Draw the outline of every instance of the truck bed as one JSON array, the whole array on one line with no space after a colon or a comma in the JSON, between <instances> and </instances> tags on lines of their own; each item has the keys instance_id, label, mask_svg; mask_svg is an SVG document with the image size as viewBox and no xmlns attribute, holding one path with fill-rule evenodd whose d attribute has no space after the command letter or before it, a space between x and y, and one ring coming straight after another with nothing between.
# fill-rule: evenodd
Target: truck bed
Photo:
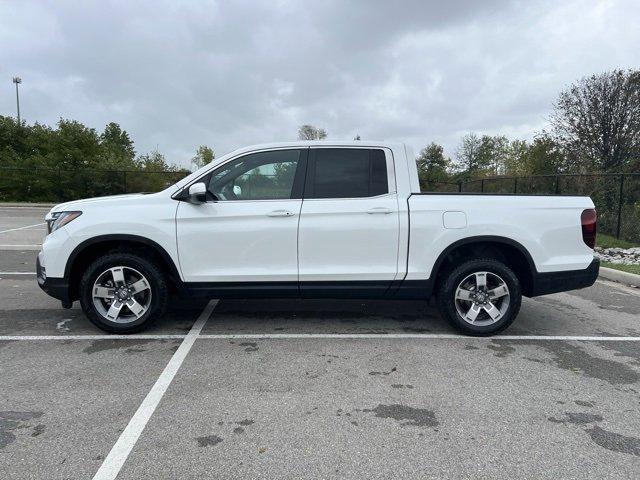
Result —
<instances>
[{"instance_id":1,"label":"truck bed","mask_svg":"<svg viewBox=\"0 0 640 480\"><path fill-rule=\"evenodd\" d=\"M498 194L486 193L411 193L407 201L410 218L410 236L408 262L408 279L418 278L419 271L426 267L429 273L440 253L455 242L481 237L488 239L508 239L510 243L519 244L534 260L537 272L554 272L586 269L593 261L593 251L583 241L581 231L581 214L584 209L595 208L590 198L581 196Z\"/></svg>"}]
</instances>

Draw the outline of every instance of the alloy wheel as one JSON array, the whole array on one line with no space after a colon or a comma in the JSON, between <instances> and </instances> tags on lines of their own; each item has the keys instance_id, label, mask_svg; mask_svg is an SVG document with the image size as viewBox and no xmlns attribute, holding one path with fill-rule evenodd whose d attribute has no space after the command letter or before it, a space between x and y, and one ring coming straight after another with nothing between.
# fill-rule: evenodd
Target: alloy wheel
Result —
<instances>
[{"instance_id":1,"label":"alloy wheel","mask_svg":"<svg viewBox=\"0 0 640 480\"><path fill-rule=\"evenodd\" d=\"M134 322L143 316L150 309L152 293L149 281L137 270L124 266L116 266L106 270L97 277L92 289L92 297L95 308L107 321L123 324Z\"/></svg>"},{"instance_id":2,"label":"alloy wheel","mask_svg":"<svg viewBox=\"0 0 640 480\"><path fill-rule=\"evenodd\" d=\"M505 281L498 275L491 272L483 271L470 274L459 283L455 293L455 307L460 317L466 322L475 326L486 326L498 322L507 312L510 302L510 296L509 289Z\"/></svg>"}]
</instances>

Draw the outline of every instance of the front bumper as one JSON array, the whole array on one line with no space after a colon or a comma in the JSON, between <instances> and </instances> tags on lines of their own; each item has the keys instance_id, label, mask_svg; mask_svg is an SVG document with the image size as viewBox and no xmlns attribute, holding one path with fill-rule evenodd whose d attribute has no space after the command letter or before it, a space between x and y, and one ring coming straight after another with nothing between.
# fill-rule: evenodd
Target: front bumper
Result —
<instances>
[{"instance_id":1,"label":"front bumper","mask_svg":"<svg viewBox=\"0 0 640 480\"><path fill-rule=\"evenodd\" d=\"M40 255L37 257L36 266L37 282L41 289L54 298L60 300L64 303L70 302L69 282L64 278L57 278L47 277L45 268L41 264Z\"/></svg>"},{"instance_id":2,"label":"front bumper","mask_svg":"<svg viewBox=\"0 0 640 480\"><path fill-rule=\"evenodd\" d=\"M594 284L598 276L600 264L599 258L594 258L590 265L585 270L577 270L542 273L538 273L534 274L530 297L579 289L588 287Z\"/></svg>"}]
</instances>

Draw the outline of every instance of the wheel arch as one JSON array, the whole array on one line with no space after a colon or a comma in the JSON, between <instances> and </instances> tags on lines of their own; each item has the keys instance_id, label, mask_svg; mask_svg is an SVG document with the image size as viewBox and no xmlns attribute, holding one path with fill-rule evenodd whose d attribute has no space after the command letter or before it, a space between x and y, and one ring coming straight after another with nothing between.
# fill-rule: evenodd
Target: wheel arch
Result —
<instances>
[{"instance_id":1,"label":"wheel arch","mask_svg":"<svg viewBox=\"0 0 640 480\"><path fill-rule=\"evenodd\" d=\"M532 291L535 277L537 270L533 259L527 249L520 243L507 237L495 236L474 236L455 241L442 251L436 260L432 269L430 286L432 291L442 278L450 269L456 260L461 259L478 258L485 256L502 261L513 270L521 283L523 294L528 296Z\"/></svg>"},{"instance_id":2,"label":"wheel arch","mask_svg":"<svg viewBox=\"0 0 640 480\"><path fill-rule=\"evenodd\" d=\"M156 242L142 236L126 234L108 234L94 237L86 240L76 246L68 258L65 268L64 277L69 283L70 297L76 300L79 296L79 282L77 281L82 274L83 268L87 266L98 257L105 253L115 251L127 251L141 254L157 262L158 266L167 274L170 284L181 292L184 288L177 266L167 251Z\"/></svg>"}]
</instances>

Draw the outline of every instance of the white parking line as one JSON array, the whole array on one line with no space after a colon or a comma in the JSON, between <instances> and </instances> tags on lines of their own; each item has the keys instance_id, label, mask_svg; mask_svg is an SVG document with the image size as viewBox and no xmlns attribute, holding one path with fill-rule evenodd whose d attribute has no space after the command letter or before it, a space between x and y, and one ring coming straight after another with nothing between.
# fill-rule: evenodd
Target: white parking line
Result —
<instances>
[{"instance_id":1,"label":"white parking line","mask_svg":"<svg viewBox=\"0 0 640 480\"><path fill-rule=\"evenodd\" d=\"M0 244L0 250L39 250L42 248L42 244Z\"/></svg>"},{"instance_id":2,"label":"white parking line","mask_svg":"<svg viewBox=\"0 0 640 480\"><path fill-rule=\"evenodd\" d=\"M0 206L0 210L11 209L32 210L36 209L37 210L50 210L54 205L53 203L49 206L25 205L17 206Z\"/></svg>"},{"instance_id":3,"label":"white parking line","mask_svg":"<svg viewBox=\"0 0 640 480\"><path fill-rule=\"evenodd\" d=\"M0 341L4 340L9 341L38 341L61 340L84 340L88 341L101 340L137 340L142 339L153 340L184 339L188 334L146 335L142 334L124 335L113 334L95 335L69 335L61 334L59 335L8 335L0 336Z\"/></svg>"},{"instance_id":4,"label":"white parking line","mask_svg":"<svg viewBox=\"0 0 640 480\"><path fill-rule=\"evenodd\" d=\"M0 234L9 232L27 229L39 226L45 225L47 223L44 222L32 225L15 228L0 231Z\"/></svg>"},{"instance_id":5,"label":"white parking line","mask_svg":"<svg viewBox=\"0 0 640 480\"><path fill-rule=\"evenodd\" d=\"M311 339L315 338L322 339L384 339L388 338L397 339L461 339L468 340L526 340L549 341L640 341L640 337L588 336L564 336L542 335L498 335L490 337L472 337L467 335L457 334L407 334L403 333L375 334L325 334L319 333L315 334L311 333L307 334L268 334L208 334L200 335L200 339Z\"/></svg>"},{"instance_id":6,"label":"white parking line","mask_svg":"<svg viewBox=\"0 0 640 480\"><path fill-rule=\"evenodd\" d=\"M36 272L0 272L0 276L3 275L36 275Z\"/></svg>"},{"instance_id":7,"label":"white parking line","mask_svg":"<svg viewBox=\"0 0 640 480\"><path fill-rule=\"evenodd\" d=\"M116 478L128 456L172 381L210 315L218 302L218 300L212 300L205 308L188 333L147 395L138 409L133 416L106 458L94 476L92 480L112 480Z\"/></svg>"},{"instance_id":8,"label":"white parking line","mask_svg":"<svg viewBox=\"0 0 640 480\"><path fill-rule=\"evenodd\" d=\"M517 341L568 341L591 342L640 342L640 337L634 336L571 336L549 335L499 335L488 337L473 337L460 334L429 334L411 333L367 334L348 333L340 334L309 333L275 334L267 333L245 334L230 334L199 334L197 339L429 339L440 340L459 339L467 341L477 340L482 341L504 340ZM147 339L151 340L174 339L183 339L189 336L189 334L145 335L146 334L116 335L111 334L103 335L9 335L0 336L0 341L35 341L58 340L126 340Z\"/></svg>"}]
</instances>

